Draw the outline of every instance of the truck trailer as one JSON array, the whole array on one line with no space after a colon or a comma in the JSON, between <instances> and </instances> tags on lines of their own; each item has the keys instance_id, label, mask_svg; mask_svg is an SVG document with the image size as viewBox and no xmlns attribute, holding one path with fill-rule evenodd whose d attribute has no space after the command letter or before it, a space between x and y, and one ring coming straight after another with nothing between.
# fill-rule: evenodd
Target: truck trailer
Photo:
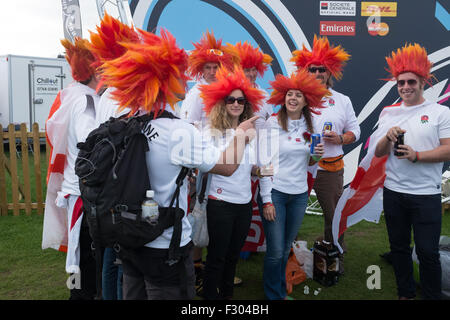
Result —
<instances>
[{"instance_id":1,"label":"truck trailer","mask_svg":"<svg viewBox=\"0 0 450 320\"><path fill-rule=\"evenodd\" d=\"M22 123L26 123L27 127L31 128L34 122L38 122L40 131L45 131L45 122L47 118L51 107L59 91L69 85L73 80L71 74L70 67L65 58L48 58L28 56L10 55L0 56L0 123L4 129L11 123L17 125Z\"/></svg>"}]
</instances>

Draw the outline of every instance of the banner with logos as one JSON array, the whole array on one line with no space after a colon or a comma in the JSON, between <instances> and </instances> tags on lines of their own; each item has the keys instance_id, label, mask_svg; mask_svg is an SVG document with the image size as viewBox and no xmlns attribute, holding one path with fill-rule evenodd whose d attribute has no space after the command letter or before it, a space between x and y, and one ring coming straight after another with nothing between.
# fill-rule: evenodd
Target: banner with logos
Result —
<instances>
[{"instance_id":1,"label":"banner with logos","mask_svg":"<svg viewBox=\"0 0 450 320\"><path fill-rule=\"evenodd\" d=\"M64 37L72 42L73 42L75 37L82 37L82 30L80 8L78 0L61 0L62 6L63 27L64 31Z\"/></svg>"}]
</instances>

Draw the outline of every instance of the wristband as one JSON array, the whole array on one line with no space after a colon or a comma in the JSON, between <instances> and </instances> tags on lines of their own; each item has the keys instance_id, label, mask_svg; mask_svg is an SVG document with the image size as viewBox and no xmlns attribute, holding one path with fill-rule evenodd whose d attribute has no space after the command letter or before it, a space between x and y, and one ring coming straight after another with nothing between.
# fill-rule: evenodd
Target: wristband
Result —
<instances>
[{"instance_id":1,"label":"wristband","mask_svg":"<svg viewBox=\"0 0 450 320\"><path fill-rule=\"evenodd\" d=\"M263 204L263 208L272 207L273 207L273 204L270 202L265 203Z\"/></svg>"},{"instance_id":2,"label":"wristband","mask_svg":"<svg viewBox=\"0 0 450 320\"><path fill-rule=\"evenodd\" d=\"M416 158L411 162L416 163L419 159L419 154L416 150Z\"/></svg>"},{"instance_id":3,"label":"wristband","mask_svg":"<svg viewBox=\"0 0 450 320\"><path fill-rule=\"evenodd\" d=\"M342 135L339 135L341 144L342 146L344 144L344 140Z\"/></svg>"}]
</instances>

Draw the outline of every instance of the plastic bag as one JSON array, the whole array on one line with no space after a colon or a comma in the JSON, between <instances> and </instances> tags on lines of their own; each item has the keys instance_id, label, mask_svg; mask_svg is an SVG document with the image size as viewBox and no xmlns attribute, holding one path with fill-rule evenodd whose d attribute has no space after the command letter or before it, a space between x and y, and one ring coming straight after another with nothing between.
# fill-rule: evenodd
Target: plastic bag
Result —
<instances>
[{"instance_id":1,"label":"plastic bag","mask_svg":"<svg viewBox=\"0 0 450 320\"><path fill-rule=\"evenodd\" d=\"M291 250L286 267L286 288L287 294L291 293L294 285L297 285L306 280L306 274L304 271L300 266L292 249Z\"/></svg>"},{"instance_id":2,"label":"plastic bag","mask_svg":"<svg viewBox=\"0 0 450 320\"><path fill-rule=\"evenodd\" d=\"M192 213L191 213L194 219L193 229L192 234L192 240L195 246L201 248L206 247L209 242L209 238L207 224L206 206L207 202L206 200L200 203L197 199L194 207Z\"/></svg>"},{"instance_id":3,"label":"plastic bag","mask_svg":"<svg viewBox=\"0 0 450 320\"><path fill-rule=\"evenodd\" d=\"M293 250L295 254L295 256L301 267L302 267L306 274L307 278L313 279L313 254L307 247L307 242L305 241L294 241L292 245Z\"/></svg>"}]
</instances>

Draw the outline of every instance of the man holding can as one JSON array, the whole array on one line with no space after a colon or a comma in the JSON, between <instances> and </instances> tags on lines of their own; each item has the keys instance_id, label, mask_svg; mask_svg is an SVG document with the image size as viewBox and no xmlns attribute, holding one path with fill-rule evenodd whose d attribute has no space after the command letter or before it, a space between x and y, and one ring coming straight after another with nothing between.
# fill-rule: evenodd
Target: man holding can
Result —
<instances>
[{"instance_id":1,"label":"man holding can","mask_svg":"<svg viewBox=\"0 0 450 320\"><path fill-rule=\"evenodd\" d=\"M423 95L425 83L432 84L430 71L432 64L429 60L425 49L418 44L406 45L386 58L392 80L397 81L397 90L403 102L384 108L380 116L379 128L381 135L375 150L375 157L387 157L383 195L383 205L390 245L393 266L396 278L399 299L413 299L416 294L411 251L411 229L413 230L415 247L419 262L420 285L424 299L441 299L441 281L442 273L439 252L439 242L441 230L441 185L443 162L450 160L450 110L446 107L425 99ZM404 139L403 143L398 141L402 134Z\"/></svg>"},{"instance_id":2,"label":"man holding can","mask_svg":"<svg viewBox=\"0 0 450 320\"><path fill-rule=\"evenodd\" d=\"M326 37L317 38L315 35L312 52L304 46L302 50L294 51L292 60L298 68L304 68L322 82L331 91L331 96L324 98L324 108L319 116L314 116L314 131L322 133L325 152L319 163L316 178L314 184L314 189L323 212L324 218L324 240L333 243L332 222L336 205L343 191L344 155L342 146L357 141L360 135L360 130L351 101L348 97L332 89L333 83L332 78L341 79L343 66L350 56L341 46L331 46ZM340 255L340 272L343 273L343 255ZM342 236L338 239L341 246L346 252Z\"/></svg>"}]
</instances>

